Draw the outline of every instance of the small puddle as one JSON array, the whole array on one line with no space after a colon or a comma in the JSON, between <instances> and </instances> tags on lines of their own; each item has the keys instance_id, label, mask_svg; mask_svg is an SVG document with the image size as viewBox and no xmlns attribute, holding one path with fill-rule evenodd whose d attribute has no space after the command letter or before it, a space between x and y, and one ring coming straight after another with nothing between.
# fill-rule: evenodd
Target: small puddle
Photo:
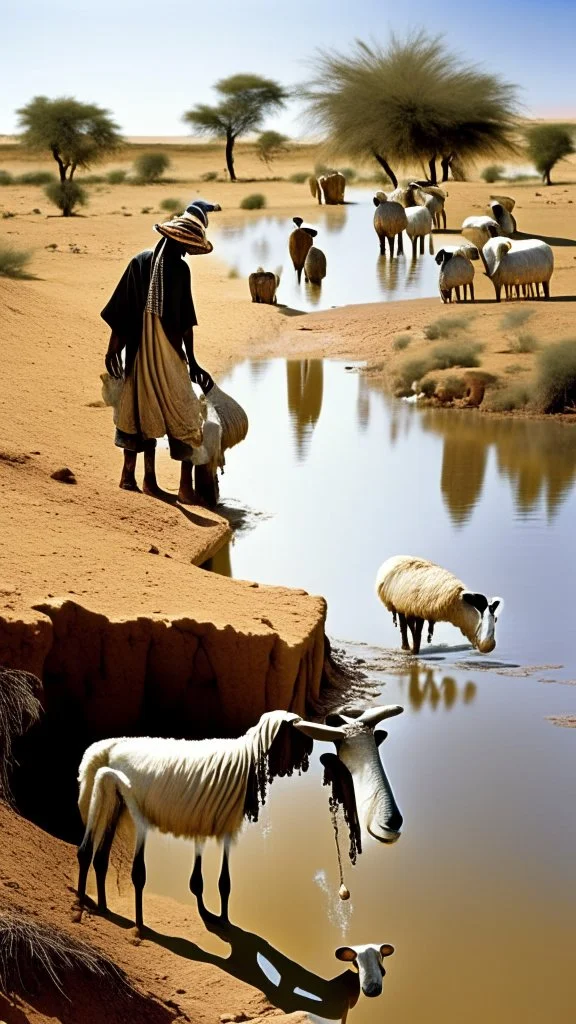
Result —
<instances>
[{"instance_id":1,"label":"small puddle","mask_svg":"<svg viewBox=\"0 0 576 1024\"><path fill-rule=\"evenodd\" d=\"M348 304L430 297L438 294L438 268L429 252L412 260L411 243L404 237L405 255L392 259L380 256L378 239L373 226L374 209L371 192L364 190L348 190L350 201L347 205L334 207L319 206L309 218L319 231L315 242L327 256L327 275L321 287L298 282L288 252L288 238L294 226L291 218L263 215L256 220L239 216L234 224L218 228L216 215L210 225L216 253L245 278L259 267L276 272L281 268L281 280L277 295L278 302L294 309L312 311ZM459 234L442 233L434 235L435 250L462 240ZM295 204L294 216L299 212Z\"/></svg>"},{"instance_id":2,"label":"small puddle","mask_svg":"<svg viewBox=\"0 0 576 1024\"><path fill-rule=\"evenodd\" d=\"M468 411L421 410L392 400L342 363L276 360L239 365L223 384L248 409L251 425L247 441L229 453L221 488L223 504L257 511L256 528L237 532L233 543L214 560L213 569L238 577L305 588L328 597L328 634L347 640L382 688L382 702L404 704L404 714L390 723L382 755L405 820L401 841L389 848L369 844L354 867L345 869L351 902L339 903L336 852L318 755L329 747L317 744L308 775L275 782L260 823L247 826L232 855L232 921L241 926L237 947L261 966L263 987L273 1001L276 974L286 976L301 1009L314 1009L309 996L324 991L310 973L329 980L342 972L333 950L344 943L393 943L381 999L361 998L349 1018L357 1024L374 1024L388 1015L398 1024L505 1021L514 1024L570 1020L573 1014L574 854L576 847L576 732L551 725L546 716L575 711L576 689L543 683L575 678L573 581L576 577L576 433L558 423L484 418ZM420 553L456 571L470 586L503 596L506 606L497 627L498 646L493 656L481 659L450 626L440 626L419 664L400 654L398 633L372 591L381 560L394 553ZM149 887L187 902L192 844L154 836L148 851ZM209 855L205 899L217 909L217 858Z\"/></svg>"}]
</instances>

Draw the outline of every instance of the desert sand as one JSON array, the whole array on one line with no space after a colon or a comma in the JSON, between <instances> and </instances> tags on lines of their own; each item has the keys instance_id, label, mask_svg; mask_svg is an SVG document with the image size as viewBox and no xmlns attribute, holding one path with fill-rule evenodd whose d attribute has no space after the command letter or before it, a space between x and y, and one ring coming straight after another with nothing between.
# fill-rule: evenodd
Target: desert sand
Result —
<instances>
[{"instance_id":1,"label":"desert sand","mask_svg":"<svg viewBox=\"0 0 576 1024\"><path fill-rule=\"evenodd\" d=\"M100 402L100 379L108 331L98 315L131 255L154 243L153 222L163 218L158 205L169 195L189 200L199 195L222 204L220 223L230 224L259 215L238 210L241 197L256 190L266 194L268 212L314 218L315 204L306 185L284 180L293 173L311 169L320 156L315 147L300 147L273 166L278 180L200 182L201 175L216 170L222 178L223 156L220 146L171 147L173 184L94 186L84 215L68 219L55 216L40 188L16 185L0 189L0 212L15 214L2 220L0 239L33 251L29 280L0 279L3 314L3 384L0 411L0 501L3 541L0 547L0 632L2 659L40 671L51 644L52 609L79 605L105 622L191 619L214 626L224 635L249 638L265 635L280 638L292 678L323 628L325 606L321 597L222 578L198 568L231 536L227 520L201 508L182 508L118 489L121 454L114 448L111 412ZM366 372L386 386L394 372L394 337L409 330L414 339L411 355L425 346L424 327L439 316L459 316L462 309L442 307L439 298L348 307L292 318L280 307L252 305L246 280L231 278L217 253L190 261L199 327L195 333L198 360L217 377L238 360L276 355L365 360ZM179 1018L215 1024L223 1012L244 1013L249 1019L269 1010L261 996L212 967L185 960L149 941L134 947L127 929L89 914L73 925L74 850L2 810L2 834L9 837L1 871L9 900L78 933L114 957L142 991L155 999L137 1019L153 1022ZM535 303L530 328L542 344L573 335L576 288L576 163L567 161L556 168L557 185L546 189L534 181L494 186L476 180L448 184L448 225L455 230L467 215L482 212L491 192L515 194L521 230L550 239L556 260L551 303ZM506 305L495 305L491 283L477 274L477 298L470 333L483 342L482 368L500 376L515 362L517 378L528 378L533 371L534 355L511 356L501 322ZM176 905L157 900L154 919L164 921L166 933L200 941L201 926ZM53 163L22 156L12 145L0 146L0 166L15 173ZM267 173L248 146L238 147L237 172L241 179L266 179ZM0 1014L8 1022L52 1020L49 1006L16 1008L2 1006ZM178 467L166 457L159 458L160 483L175 492ZM102 170L130 166L135 150L122 152ZM64 467L71 469L78 483L70 485L53 480L50 474ZM35 850L34 885L20 868Z\"/></svg>"}]
</instances>

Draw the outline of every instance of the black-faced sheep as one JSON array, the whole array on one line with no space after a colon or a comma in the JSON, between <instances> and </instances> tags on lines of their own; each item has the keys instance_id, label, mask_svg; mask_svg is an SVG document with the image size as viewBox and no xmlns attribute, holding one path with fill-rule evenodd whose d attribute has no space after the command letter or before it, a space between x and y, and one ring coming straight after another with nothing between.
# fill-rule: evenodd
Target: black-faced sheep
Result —
<instances>
[{"instance_id":1,"label":"black-faced sheep","mask_svg":"<svg viewBox=\"0 0 576 1024\"><path fill-rule=\"evenodd\" d=\"M478 250L474 247L461 247L460 251L454 253L443 249L439 251L435 258L436 263L440 266L439 287L441 298L444 303L452 301L452 292L455 291L457 301L460 302L460 288L463 288L463 298L466 302L466 289L468 288L471 301L474 301L474 269L469 257L464 254L465 248L473 249L478 259Z\"/></svg>"},{"instance_id":2,"label":"black-faced sheep","mask_svg":"<svg viewBox=\"0 0 576 1024\"><path fill-rule=\"evenodd\" d=\"M494 218L486 216L470 216L463 221L461 229L461 235L479 249L483 247L489 239L501 235L500 227Z\"/></svg>"},{"instance_id":3,"label":"black-faced sheep","mask_svg":"<svg viewBox=\"0 0 576 1024\"><path fill-rule=\"evenodd\" d=\"M489 653L496 647L495 633L496 611L503 605L500 597L490 597L469 591L461 581L450 572L427 560L411 556L394 556L383 563L378 572L376 582L376 591L379 598L394 617L398 616L403 650L409 651L408 629L412 637L412 654L419 654L422 631L425 620L429 623L428 642L431 640L435 621L448 622L456 626L480 653Z\"/></svg>"}]
</instances>

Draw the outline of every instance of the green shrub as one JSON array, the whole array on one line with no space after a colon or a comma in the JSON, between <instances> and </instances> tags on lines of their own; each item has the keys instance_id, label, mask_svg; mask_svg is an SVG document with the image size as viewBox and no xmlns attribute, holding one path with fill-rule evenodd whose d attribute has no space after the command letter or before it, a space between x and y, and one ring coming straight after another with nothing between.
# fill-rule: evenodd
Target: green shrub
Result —
<instances>
[{"instance_id":1,"label":"green shrub","mask_svg":"<svg viewBox=\"0 0 576 1024\"><path fill-rule=\"evenodd\" d=\"M457 331L464 330L468 327L471 317L469 316L455 316L453 317L445 317L431 323L424 328L424 335L429 340L434 340L451 337Z\"/></svg>"},{"instance_id":2,"label":"green shrub","mask_svg":"<svg viewBox=\"0 0 576 1024\"><path fill-rule=\"evenodd\" d=\"M446 341L442 344L436 345L432 351L432 356L435 368L442 369L446 369L457 366L464 367L476 367L480 365L480 361L478 355L483 347L479 342L462 340L456 341Z\"/></svg>"},{"instance_id":3,"label":"green shrub","mask_svg":"<svg viewBox=\"0 0 576 1024\"><path fill-rule=\"evenodd\" d=\"M26 172L18 176L16 180L18 184L27 185L35 185L40 186L48 184L56 180L56 176L53 172L45 170L39 170Z\"/></svg>"},{"instance_id":4,"label":"green shrub","mask_svg":"<svg viewBox=\"0 0 576 1024\"><path fill-rule=\"evenodd\" d=\"M538 339L532 334L528 332L522 332L510 343L510 351L517 353L531 353L537 350L540 346Z\"/></svg>"},{"instance_id":5,"label":"green shrub","mask_svg":"<svg viewBox=\"0 0 576 1024\"><path fill-rule=\"evenodd\" d=\"M488 401L488 407L490 411L499 412L512 411L526 406L530 400L530 391L526 386L520 385L515 385L504 388L491 391Z\"/></svg>"},{"instance_id":6,"label":"green shrub","mask_svg":"<svg viewBox=\"0 0 576 1024\"><path fill-rule=\"evenodd\" d=\"M106 183L106 178L102 175L94 174L90 174L82 177L81 181L83 185L101 185Z\"/></svg>"},{"instance_id":7,"label":"green shrub","mask_svg":"<svg viewBox=\"0 0 576 1024\"><path fill-rule=\"evenodd\" d=\"M343 174L347 182L351 182L355 181L358 176L356 170L352 167L345 167L340 169L340 173Z\"/></svg>"},{"instance_id":8,"label":"green shrub","mask_svg":"<svg viewBox=\"0 0 576 1024\"><path fill-rule=\"evenodd\" d=\"M68 180L64 182L56 181L52 182L45 187L45 193L50 201L56 205L62 212L63 216L69 216L73 214L74 209L78 206L84 206L87 202L87 194L85 189L75 181Z\"/></svg>"},{"instance_id":9,"label":"green shrub","mask_svg":"<svg viewBox=\"0 0 576 1024\"><path fill-rule=\"evenodd\" d=\"M227 275L229 279L238 279L240 275L238 270L237 267L232 266L229 270Z\"/></svg>"},{"instance_id":10,"label":"green shrub","mask_svg":"<svg viewBox=\"0 0 576 1024\"><path fill-rule=\"evenodd\" d=\"M135 160L134 165L136 176L139 182L144 183L150 183L159 181L170 165L170 159L166 154L160 153L143 153Z\"/></svg>"},{"instance_id":11,"label":"green shrub","mask_svg":"<svg viewBox=\"0 0 576 1024\"><path fill-rule=\"evenodd\" d=\"M428 398L432 397L436 391L437 386L437 382L436 378L431 377L427 377L420 383L420 389L423 394Z\"/></svg>"},{"instance_id":12,"label":"green shrub","mask_svg":"<svg viewBox=\"0 0 576 1024\"><path fill-rule=\"evenodd\" d=\"M6 186L10 185L14 183L14 178L12 174L6 170L0 169L0 186Z\"/></svg>"},{"instance_id":13,"label":"green shrub","mask_svg":"<svg viewBox=\"0 0 576 1024\"><path fill-rule=\"evenodd\" d=\"M488 183L493 183L502 179L505 169L503 166L498 164L492 164L484 168L481 173L481 178Z\"/></svg>"},{"instance_id":14,"label":"green shrub","mask_svg":"<svg viewBox=\"0 0 576 1024\"><path fill-rule=\"evenodd\" d=\"M291 175L288 180L292 183L301 184L305 182L312 176L310 172L302 171L301 172L297 172Z\"/></svg>"},{"instance_id":15,"label":"green shrub","mask_svg":"<svg viewBox=\"0 0 576 1024\"><path fill-rule=\"evenodd\" d=\"M0 276L15 278L28 276L23 272L30 259L31 255L30 251L19 250L0 242Z\"/></svg>"},{"instance_id":16,"label":"green shrub","mask_svg":"<svg viewBox=\"0 0 576 1024\"><path fill-rule=\"evenodd\" d=\"M531 317L533 316L534 310L527 308L522 308L518 309L512 309L505 313L499 322L504 329L509 329L521 326Z\"/></svg>"},{"instance_id":17,"label":"green shrub","mask_svg":"<svg viewBox=\"0 0 576 1024\"><path fill-rule=\"evenodd\" d=\"M546 413L561 413L569 407L573 407L576 402L576 339L568 339L547 346L541 353L538 359L538 369L535 387L536 400L539 407Z\"/></svg>"},{"instance_id":18,"label":"green shrub","mask_svg":"<svg viewBox=\"0 0 576 1024\"><path fill-rule=\"evenodd\" d=\"M435 368L435 364L432 358L428 355L424 355L419 357L415 357L408 360L400 366L398 372L400 381L409 389L414 381L419 381L431 370Z\"/></svg>"},{"instance_id":19,"label":"green shrub","mask_svg":"<svg viewBox=\"0 0 576 1024\"><path fill-rule=\"evenodd\" d=\"M161 210L172 213L181 213L184 209L185 204L182 200L171 197L167 197L161 201L159 205Z\"/></svg>"},{"instance_id":20,"label":"green shrub","mask_svg":"<svg viewBox=\"0 0 576 1024\"><path fill-rule=\"evenodd\" d=\"M107 173L106 178L107 183L114 185L121 184L126 181L127 175L127 171L124 169L115 169Z\"/></svg>"},{"instance_id":21,"label":"green shrub","mask_svg":"<svg viewBox=\"0 0 576 1024\"><path fill-rule=\"evenodd\" d=\"M209 171L204 173L200 176L200 180L204 182L210 182L218 180L218 171Z\"/></svg>"},{"instance_id":22,"label":"green shrub","mask_svg":"<svg viewBox=\"0 0 576 1024\"><path fill-rule=\"evenodd\" d=\"M266 197L260 193L253 193L243 198L239 208L249 210L266 208Z\"/></svg>"},{"instance_id":23,"label":"green shrub","mask_svg":"<svg viewBox=\"0 0 576 1024\"><path fill-rule=\"evenodd\" d=\"M393 351L402 351L408 347L412 340L412 336L408 334L403 334L405 335L400 335L395 338L392 344Z\"/></svg>"}]
</instances>

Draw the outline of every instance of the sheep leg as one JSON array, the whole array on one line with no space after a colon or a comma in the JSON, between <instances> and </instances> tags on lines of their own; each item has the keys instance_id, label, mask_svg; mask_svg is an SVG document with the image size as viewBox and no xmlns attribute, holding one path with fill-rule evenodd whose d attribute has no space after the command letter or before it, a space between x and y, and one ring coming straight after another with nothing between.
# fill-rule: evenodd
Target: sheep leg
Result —
<instances>
[{"instance_id":1,"label":"sheep leg","mask_svg":"<svg viewBox=\"0 0 576 1024\"><path fill-rule=\"evenodd\" d=\"M468 288L469 286L469 292L471 300L473 303L475 301L474 286L472 282L470 282Z\"/></svg>"},{"instance_id":2,"label":"sheep leg","mask_svg":"<svg viewBox=\"0 0 576 1024\"><path fill-rule=\"evenodd\" d=\"M417 258L418 251L417 248L417 238L413 238L412 241L412 258L413 260Z\"/></svg>"},{"instance_id":3,"label":"sheep leg","mask_svg":"<svg viewBox=\"0 0 576 1024\"><path fill-rule=\"evenodd\" d=\"M501 285L494 285L495 291L495 301L499 303L501 300Z\"/></svg>"},{"instance_id":4,"label":"sheep leg","mask_svg":"<svg viewBox=\"0 0 576 1024\"><path fill-rule=\"evenodd\" d=\"M422 618L415 616L408 618L408 623L412 636L413 640L412 653L416 655L420 653L421 639L424 622Z\"/></svg>"},{"instance_id":5,"label":"sheep leg","mask_svg":"<svg viewBox=\"0 0 576 1024\"><path fill-rule=\"evenodd\" d=\"M542 282L542 286L545 300L550 298L550 287L549 282Z\"/></svg>"},{"instance_id":6,"label":"sheep leg","mask_svg":"<svg viewBox=\"0 0 576 1024\"><path fill-rule=\"evenodd\" d=\"M110 854L118 822L122 808L122 804L119 800L116 808L102 840L95 854L93 862L97 885L97 896L98 908L101 913L106 913L107 909L106 890L106 878L109 864Z\"/></svg>"},{"instance_id":7,"label":"sheep leg","mask_svg":"<svg viewBox=\"0 0 576 1024\"><path fill-rule=\"evenodd\" d=\"M77 857L79 865L78 892L79 901L81 905L85 903L87 878L93 855L92 833L87 829L77 853Z\"/></svg>"},{"instance_id":8,"label":"sheep leg","mask_svg":"<svg viewBox=\"0 0 576 1024\"><path fill-rule=\"evenodd\" d=\"M461 301L460 288L460 286L455 286L456 301L459 302Z\"/></svg>"},{"instance_id":9,"label":"sheep leg","mask_svg":"<svg viewBox=\"0 0 576 1024\"><path fill-rule=\"evenodd\" d=\"M144 930L143 913L143 892L146 880L145 853L145 834L139 830L137 834L136 848L133 861L131 877L135 892L135 918L136 928L140 931Z\"/></svg>"},{"instance_id":10,"label":"sheep leg","mask_svg":"<svg viewBox=\"0 0 576 1024\"><path fill-rule=\"evenodd\" d=\"M403 244L403 234L401 231L398 235L398 246L397 251L398 255L404 255Z\"/></svg>"},{"instance_id":11,"label":"sheep leg","mask_svg":"<svg viewBox=\"0 0 576 1024\"><path fill-rule=\"evenodd\" d=\"M443 223L443 229L446 230L447 228L447 220L446 213L444 209L441 210L441 215Z\"/></svg>"},{"instance_id":12,"label":"sheep leg","mask_svg":"<svg viewBox=\"0 0 576 1024\"><path fill-rule=\"evenodd\" d=\"M434 245L432 232L430 232L429 237L429 253L433 255L434 253Z\"/></svg>"},{"instance_id":13,"label":"sheep leg","mask_svg":"<svg viewBox=\"0 0 576 1024\"><path fill-rule=\"evenodd\" d=\"M398 614L402 645L402 650L406 651L410 651L410 646L408 638L407 629L407 623L406 616L402 613L399 612Z\"/></svg>"},{"instance_id":14,"label":"sheep leg","mask_svg":"<svg viewBox=\"0 0 576 1024\"><path fill-rule=\"evenodd\" d=\"M225 835L223 845L223 852L221 870L218 883L221 903L221 919L227 922L229 921L229 901L231 889L231 885L229 865L230 837Z\"/></svg>"},{"instance_id":15,"label":"sheep leg","mask_svg":"<svg viewBox=\"0 0 576 1024\"><path fill-rule=\"evenodd\" d=\"M419 251L422 256L423 255L425 251L424 238L423 234L420 236L420 240Z\"/></svg>"},{"instance_id":16,"label":"sheep leg","mask_svg":"<svg viewBox=\"0 0 576 1024\"><path fill-rule=\"evenodd\" d=\"M190 891L196 897L198 910L202 918L207 917L208 913L203 898L203 887L202 860L204 844L196 840L196 849L193 869L189 884Z\"/></svg>"},{"instance_id":17,"label":"sheep leg","mask_svg":"<svg viewBox=\"0 0 576 1024\"><path fill-rule=\"evenodd\" d=\"M393 236L389 236L388 240L389 244L390 258L394 258L395 238L394 234Z\"/></svg>"}]
</instances>

